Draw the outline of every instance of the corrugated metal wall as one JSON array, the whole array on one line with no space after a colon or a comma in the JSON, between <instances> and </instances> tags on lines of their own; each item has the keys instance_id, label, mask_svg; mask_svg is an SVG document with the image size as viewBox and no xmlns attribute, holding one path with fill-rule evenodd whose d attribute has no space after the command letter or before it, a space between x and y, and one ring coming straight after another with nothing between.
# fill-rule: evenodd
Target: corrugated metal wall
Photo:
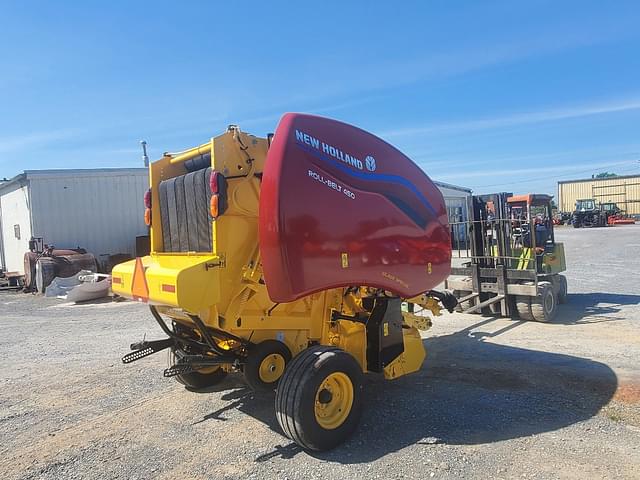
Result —
<instances>
[{"instance_id":1,"label":"corrugated metal wall","mask_svg":"<svg viewBox=\"0 0 640 480\"><path fill-rule=\"evenodd\" d=\"M600 203L611 202L615 202L618 206L629 214L640 215L640 176L627 176L618 178L614 177L602 179L593 179L571 182L558 182L558 206L560 210L569 212L574 210L576 200L593 198Z\"/></svg>"},{"instance_id":2,"label":"corrugated metal wall","mask_svg":"<svg viewBox=\"0 0 640 480\"><path fill-rule=\"evenodd\" d=\"M436 185L443 195L445 202L451 227L452 240L454 245L460 246L461 242L464 242L466 238L466 229L463 223L468 220L467 199L471 194L471 192L462 190L457 188L447 188L445 185L436 183Z\"/></svg>"},{"instance_id":3,"label":"corrugated metal wall","mask_svg":"<svg viewBox=\"0 0 640 480\"><path fill-rule=\"evenodd\" d=\"M127 253L133 255L135 251L135 238L139 235L145 235L147 231L143 217L144 213L143 196L148 187L148 172L144 169L125 169L110 171L76 171L72 174L62 174L58 172L52 175L33 173L29 173L32 207L33 237L44 237L44 242L61 248L81 246L97 256L105 254Z\"/></svg>"},{"instance_id":4,"label":"corrugated metal wall","mask_svg":"<svg viewBox=\"0 0 640 480\"><path fill-rule=\"evenodd\" d=\"M467 198L472 194L469 192L454 188L448 188L442 184L436 184L436 185L444 197L448 212L450 221L455 222L465 221L468 217L467 212Z\"/></svg>"},{"instance_id":5,"label":"corrugated metal wall","mask_svg":"<svg viewBox=\"0 0 640 480\"><path fill-rule=\"evenodd\" d=\"M2 230L2 244L5 267L7 271L15 271L23 273L23 254L28 251L28 243L31 237L31 226L29 212L29 196L28 187L17 184L15 187L3 192L0 198L0 207Z\"/></svg>"}]
</instances>

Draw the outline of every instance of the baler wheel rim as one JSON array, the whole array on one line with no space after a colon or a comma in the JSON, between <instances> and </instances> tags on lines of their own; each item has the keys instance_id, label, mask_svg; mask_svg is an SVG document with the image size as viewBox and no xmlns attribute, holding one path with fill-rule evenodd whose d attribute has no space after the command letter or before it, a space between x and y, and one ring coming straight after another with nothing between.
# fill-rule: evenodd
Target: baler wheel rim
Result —
<instances>
[{"instance_id":1,"label":"baler wheel rim","mask_svg":"<svg viewBox=\"0 0 640 480\"><path fill-rule=\"evenodd\" d=\"M268 339L254 345L249 349L246 361L243 367L243 372L245 381L255 392L269 392L275 389L284 373L292 357L290 349L284 343L274 339Z\"/></svg>"},{"instance_id":2,"label":"baler wheel rim","mask_svg":"<svg viewBox=\"0 0 640 480\"><path fill-rule=\"evenodd\" d=\"M208 367L205 367L194 370L198 373L205 375L212 374L219 370L222 367L218 366L212 366Z\"/></svg>"},{"instance_id":3,"label":"baler wheel rim","mask_svg":"<svg viewBox=\"0 0 640 480\"><path fill-rule=\"evenodd\" d=\"M263 359L258 369L260 380L268 384L272 384L278 381L284 372L287 361L280 353L273 353Z\"/></svg>"},{"instance_id":4,"label":"baler wheel rim","mask_svg":"<svg viewBox=\"0 0 640 480\"><path fill-rule=\"evenodd\" d=\"M353 405L354 395L354 390L353 385L349 377L344 372L333 372L326 377L317 389L315 401L314 410L316 420L321 427L328 430L332 430L338 428L348 417Z\"/></svg>"}]
</instances>

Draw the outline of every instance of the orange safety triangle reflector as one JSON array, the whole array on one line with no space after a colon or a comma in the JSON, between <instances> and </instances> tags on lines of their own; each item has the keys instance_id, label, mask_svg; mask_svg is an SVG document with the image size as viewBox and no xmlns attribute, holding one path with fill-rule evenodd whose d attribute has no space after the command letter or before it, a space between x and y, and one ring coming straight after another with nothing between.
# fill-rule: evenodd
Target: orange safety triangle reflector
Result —
<instances>
[{"instance_id":1,"label":"orange safety triangle reflector","mask_svg":"<svg viewBox=\"0 0 640 480\"><path fill-rule=\"evenodd\" d=\"M148 301L149 291L145 274L145 270L140 257L137 257L136 260L133 276L131 293L135 300L140 300L144 302Z\"/></svg>"}]
</instances>

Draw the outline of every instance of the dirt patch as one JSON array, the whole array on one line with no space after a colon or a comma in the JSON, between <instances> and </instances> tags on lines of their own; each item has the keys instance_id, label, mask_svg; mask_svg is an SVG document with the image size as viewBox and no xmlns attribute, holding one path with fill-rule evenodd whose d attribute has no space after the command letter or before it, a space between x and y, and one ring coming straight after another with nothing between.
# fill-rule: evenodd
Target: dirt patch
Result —
<instances>
[{"instance_id":1,"label":"dirt patch","mask_svg":"<svg viewBox=\"0 0 640 480\"><path fill-rule=\"evenodd\" d=\"M640 403L640 383L636 382L626 382L620 384L617 389L614 395L613 400L627 405L636 405Z\"/></svg>"}]
</instances>

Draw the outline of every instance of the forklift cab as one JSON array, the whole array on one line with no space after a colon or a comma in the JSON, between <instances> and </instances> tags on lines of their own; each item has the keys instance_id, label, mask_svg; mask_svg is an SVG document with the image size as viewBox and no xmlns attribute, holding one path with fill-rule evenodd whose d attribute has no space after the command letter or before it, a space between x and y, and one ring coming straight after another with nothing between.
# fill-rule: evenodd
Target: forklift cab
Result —
<instances>
[{"instance_id":1,"label":"forklift cab","mask_svg":"<svg viewBox=\"0 0 640 480\"><path fill-rule=\"evenodd\" d=\"M551 201L553 196L542 194L526 194L507 197L507 208L508 216L511 222L513 241L513 254L518 257L517 269L524 269L531 268L530 262L535 258L535 268L538 273L543 274L557 273L564 270L564 252L558 251L563 249L563 244L557 244L555 240Z\"/></svg>"},{"instance_id":2,"label":"forklift cab","mask_svg":"<svg viewBox=\"0 0 640 480\"><path fill-rule=\"evenodd\" d=\"M523 246L529 248L548 250L555 242L552 217L551 201L552 197L548 195L538 194L529 194L512 196L507 199L508 213L515 231L520 233Z\"/></svg>"}]
</instances>

